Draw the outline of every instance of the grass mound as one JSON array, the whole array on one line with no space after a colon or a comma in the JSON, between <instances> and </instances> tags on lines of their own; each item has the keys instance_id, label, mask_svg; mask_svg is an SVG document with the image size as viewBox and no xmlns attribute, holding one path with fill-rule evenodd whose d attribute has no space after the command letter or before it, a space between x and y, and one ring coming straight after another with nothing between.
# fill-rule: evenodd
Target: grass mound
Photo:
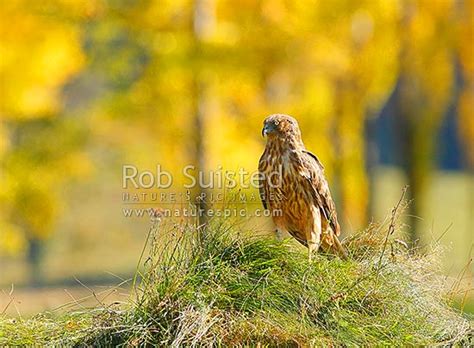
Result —
<instances>
[{"instance_id":1,"label":"grass mound","mask_svg":"<svg viewBox=\"0 0 474 348\"><path fill-rule=\"evenodd\" d=\"M206 227L153 225L149 240L149 254L134 286L136 290L128 305L117 308L97 308L86 311L68 313L59 318L50 318L43 315L25 321L0 318L0 345L39 343L71 344L79 346L132 345L193 346L252 344L293 346L360 345L392 345L472 344L472 323L448 305L445 286L437 274L436 251L419 257L386 234L384 226L374 226L350 238L346 243L351 258L346 261L327 255L319 255L309 262L304 251L291 240L279 241L272 238L242 233L239 228L222 221L214 221Z\"/></svg>"}]
</instances>

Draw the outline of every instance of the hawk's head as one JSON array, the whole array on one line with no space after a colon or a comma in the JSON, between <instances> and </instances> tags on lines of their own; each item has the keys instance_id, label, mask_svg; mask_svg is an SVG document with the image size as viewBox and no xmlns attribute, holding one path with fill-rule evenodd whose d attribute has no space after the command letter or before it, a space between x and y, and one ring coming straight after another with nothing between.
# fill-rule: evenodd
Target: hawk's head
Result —
<instances>
[{"instance_id":1,"label":"hawk's head","mask_svg":"<svg viewBox=\"0 0 474 348\"><path fill-rule=\"evenodd\" d=\"M283 138L293 138L298 141L301 137L301 134L299 129L298 122L292 117L287 115L281 114L274 114L269 116L265 119L262 131L262 135L270 138L274 137Z\"/></svg>"}]
</instances>

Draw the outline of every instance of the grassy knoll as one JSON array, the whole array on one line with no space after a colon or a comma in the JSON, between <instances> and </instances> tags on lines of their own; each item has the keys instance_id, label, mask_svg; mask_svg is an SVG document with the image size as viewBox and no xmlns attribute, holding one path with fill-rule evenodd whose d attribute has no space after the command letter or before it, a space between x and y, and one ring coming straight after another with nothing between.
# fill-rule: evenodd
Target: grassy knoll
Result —
<instances>
[{"instance_id":1,"label":"grassy knoll","mask_svg":"<svg viewBox=\"0 0 474 348\"><path fill-rule=\"evenodd\" d=\"M240 229L238 225L216 220L204 228L182 225L167 225L156 222L151 228L146 249L133 286L135 290L129 301L110 306L70 310L58 316L45 313L24 320L0 316L0 345L60 344L82 346L141 345L187 346L212 345L223 346L239 344L246 345L320 346L417 345L450 344L467 345L473 343L472 323L466 316L449 306L450 298L445 280L438 273L439 250L435 248L423 253L407 249L403 242L393 239L394 221L372 226L344 241L351 257L345 261L330 255L319 254L309 263L304 251L291 240L280 241Z\"/></svg>"}]
</instances>

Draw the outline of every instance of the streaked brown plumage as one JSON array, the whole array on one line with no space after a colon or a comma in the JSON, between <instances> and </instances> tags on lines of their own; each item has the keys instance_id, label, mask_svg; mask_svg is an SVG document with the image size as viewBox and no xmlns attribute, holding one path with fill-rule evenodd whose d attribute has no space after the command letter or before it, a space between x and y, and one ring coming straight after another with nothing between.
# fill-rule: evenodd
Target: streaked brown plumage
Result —
<instances>
[{"instance_id":1,"label":"streaked brown plumage","mask_svg":"<svg viewBox=\"0 0 474 348\"><path fill-rule=\"evenodd\" d=\"M317 251L321 245L325 251L333 250L345 258L345 252L337 237L340 233L340 227L337 220L336 208L331 196L328 184L324 176L324 168L318 158L306 149L302 141L298 124L295 119L287 115L277 114L265 118L262 134L268 138L265 150L259 161L260 183L260 194L264 207L272 212L272 217L279 233L286 231L309 249L309 259L313 252ZM276 174L271 173L281 173L281 178Z\"/></svg>"}]
</instances>

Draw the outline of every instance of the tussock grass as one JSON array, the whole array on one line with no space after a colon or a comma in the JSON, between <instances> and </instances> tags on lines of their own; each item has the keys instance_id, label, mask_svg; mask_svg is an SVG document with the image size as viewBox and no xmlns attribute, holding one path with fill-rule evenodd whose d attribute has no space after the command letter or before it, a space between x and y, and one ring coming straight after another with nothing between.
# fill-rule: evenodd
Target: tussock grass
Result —
<instances>
[{"instance_id":1,"label":"tussock grass","mask_svg":"<svg viewBox=\"0 0 474 348\"><path fill-rule=\"evenodd\" d=\"M449 305L445 283L438 273L438 250L434 249L421 255L407 248L393 238L394 219L385 224L370 226L367 230L354 235L345 242L351 258L345 261L330 255L319 254L310 262L301 247L291 240L280 241L248 231L241 231L239 226L227 221L215 220L203 227L154 223L150 231L147 251L141 261L143 265L134 282L134 292L129 303L118 307L98 308L80 312L70 312L55 318L40 316L27 320L0 318L0 345L36 344L49 343L85 346L131 345L192 346L226 345L301 346L444 345L473 343L472 322Z\"/></svg>"}]
</instances>

